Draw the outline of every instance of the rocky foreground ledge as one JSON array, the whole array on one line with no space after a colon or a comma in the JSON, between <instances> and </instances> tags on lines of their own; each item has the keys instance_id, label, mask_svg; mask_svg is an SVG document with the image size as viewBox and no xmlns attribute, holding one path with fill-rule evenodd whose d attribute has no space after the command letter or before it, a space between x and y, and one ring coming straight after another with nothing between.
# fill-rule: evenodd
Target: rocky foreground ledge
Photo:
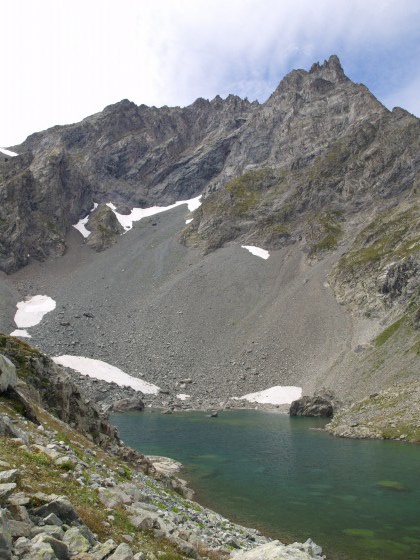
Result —
<instances>
[{"instance_id":1,"label":"rocky foreground ledge","mask_svg":"<svg viewBox=\"0 0 420 560\"><path fill-rule=\"evenodd\" d=\"M174 476L173 462L156 457L149 459L125 447L98 411L87 416L88 420L70 415L73 427L58 417L67 418L70 413L56 409L60 402L58 396L69 396L71 409L80 415L88 414L86 401L72 386L69 393L64 376L55 381L54 371L48 359L23 344L5 345L11 359L0 354L0 560L158 560L180 560L186 558L217 560L228 558L247 560L262 558L277 560L319 560L323 558L321 548L311 541L286 545L263 536L259 531L238 525L191 500L191 492L182 480ZM53 408L46 410L47 395L55 395Z\"/></svg>"}]
</instances>

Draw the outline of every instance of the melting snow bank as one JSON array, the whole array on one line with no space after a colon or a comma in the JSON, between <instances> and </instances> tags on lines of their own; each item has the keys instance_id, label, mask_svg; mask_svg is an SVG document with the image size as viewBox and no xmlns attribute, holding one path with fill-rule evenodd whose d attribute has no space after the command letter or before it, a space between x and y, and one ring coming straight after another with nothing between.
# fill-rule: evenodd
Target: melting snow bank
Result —
<instances>
[{"instance_id":1,"label":"melting snow bank","mask_svg":"<svg viewBox=\"0 0 420 560\"><path fill-rule=\"evenodd\" d=\"M192 199L177 202L171 205L164 207L157 206L141 209L143 208L133 208L130 214L126 215L121 214L116 211L116 206L111 203L107 203L107 206L113 211L119 222L127 232L133 227L133 222L139 221L143 218L167 211L183 204L188 204L188 210L191 212L198 208L201 204L201 195Z\"/></svg>"},{"instance_id":2,"label":"melting snow bank","mask_svg":"<svg viewBox=\"0 0 420 560\"><path fill-rule=\"evenodd\" d=\"M99 360L84 357L67 355L57 356L52 358L54 362L65 367L68 367L84 375L111 383L113 382L120 386L127 386L132 388L145 394L157 394L161 388L143 380L129 375L118 368L107 363Z\"/></svg>"},{"instance_id":3,"label":"melting snow bank","mask_svg":"<svg viewBox=\"0 0 420 560\"><path fill-rule=\"evenodd\" d=\"M80 220L77 224L76 224L72 226L79 231L85 239L86 238L91 234L91 231L87 230L85 226L88 222L91 213L98 207L98 203L94 203L93 207L89 214L84 218Z\"/></svg>"},{"instance_id":4,"label":"melting snow bank","mask_svg":"<svg viewBox=\"0 0 420 560\"><path fill-rule=\"evenodd\" d=\"M191 398L191 396L187 394L178 394L177 393L176 398L182 401L184 401L189 398Z\"/></svg>"},{"instance_id":5,"label":"melting snow bank","mask_svg":"<svg viewBox=\"0 0 420 560\"><path fill-rule=\"evenodd\" d=\"M25 301L19 302L17 304L18 310L15 315L14 320L18 328L25 328L34 326L40 323L45 314L55 309L56 303L53 299L45 295L36 295ZM22 334L17 335L22 337Z\"/></svg>"},{"instance_id":6,"label":"melting snow bank","mask_svg":"<svg viewBox=\"0 0 420 560\"><path fill-rule=\"evenodd\" d=\"M250 402L255 402L263 404L270 404L274 405L289 404L295 400L299 399L302 395L302 388L295 386L276 386L271 388L254 393L251 393L238 398L241 400L246 400Z\"/></svg>"},{"instance_id":7,"label":"melting snow bank","mask_svg":"<svg viewBox=\"0 0 420 560\"><path fill-rule=\"evenodd\" d=\"M0 152L4 154L5 155L12 157L13 157L20 155L16 153L6 149L2 148L0 148Z\"/></svg>"},{"instance_id":8,"label":"melting snow bank","mask_svg":"<svg viewBox=\"0 0 420 560\"><path fill-rule=\"evenodd\" d=\"M31 336L28 332L27 330L17 329L10 333L11 336L14 336L24 338L31 338Z\"/></svg>"},{"instance_id":9,"label":"melting snow bank","mask_svg":"<svg viewBox=\"0 0 420 560\"><path fill-rule=\"evenodd\" d=\"M258 247L252 246L247 246L241 245L241 247L247 250L254 255L260 257L264 259L268 259L270 255L268 251Z\"/></svg>"}]
</instances>

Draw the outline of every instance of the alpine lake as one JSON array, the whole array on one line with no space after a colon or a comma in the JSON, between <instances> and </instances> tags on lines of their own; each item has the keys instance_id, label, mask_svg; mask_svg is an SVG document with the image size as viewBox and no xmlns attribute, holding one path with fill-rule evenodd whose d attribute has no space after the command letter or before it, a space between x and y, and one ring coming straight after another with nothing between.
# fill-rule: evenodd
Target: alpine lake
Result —
<instances>
[{"instance_id":1,"label":"alpine lake","mask_svg":"<svg viewBox=\"0 0 420 560\"><path fill-rule=\"evenodd\" d=\"M180 461L185 466L180 474L195 491L195 500L240 524L260 529L263 533L286 542L304 541L309 537L322 547L328 560L418 560L420 556L420 446L390 441L356 440L335 438L322 431L326 420L309 418L294 418L280 413L243 410L220 412L217 418L210 418L203 412L183 412L167 415L147 408L145 411L111 415L111 422L118 427L120 436L126 444L146 454L167 456Z\"/></svg>"}]
</instances>

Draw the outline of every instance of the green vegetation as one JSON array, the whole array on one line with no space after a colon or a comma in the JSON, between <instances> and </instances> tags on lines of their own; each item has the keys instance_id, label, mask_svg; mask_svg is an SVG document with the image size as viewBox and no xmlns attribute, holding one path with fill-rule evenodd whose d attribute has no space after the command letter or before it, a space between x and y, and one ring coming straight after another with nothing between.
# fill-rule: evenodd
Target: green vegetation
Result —
<instances>
[{"instance_id":1,"label":"green vegetation","mask_svg":"<svg viewBox=\"0 0 420 560\"><path fill-rule=\"evenodd\" d=\"M67 496L84 523L97 535L99 540L106 541L112 533L112 538L118 543L126 542L125 535L129 534L133 536L132 546L147 552L151 552L169 560L180 560L184 557L177 552L174 546L168 542L158 539L150 532L136 529L129 519L130 515L123 506L118 506L113 509L111 517L100 501L97 490L88 486L81 486L75 477L66 474L75 467L69 460L58 466L51 457L35 446L25 447L19 442L6 437L0 437L0 455L2 460L8 462L12 468L18 468L22 474L17 481L18 489L31 497L31 504L35 507L44 503L33 496L38 492ZM103 468L103 475L109 473L106 469L110 468L116 473L124 473L125 480L133 474L130 467L116 457L109 455L84 436L34 404L37 416L47 431L56 432L55 441L62 441L71 446L78 457L90 466L83 470L83 475L87 481L92 473L96 474ZM8 398L2 397L0 401L0 411L19 421L24 421ZM24 429L37 433L36 426L29 422ZM94 450L96 454L94 461L88 450ZM151 486L159 487L151 482Z\"/></svg>"},{"instance_id":2,"label":"green vegetation","mask_svg":"<svg viewBox=\"0 0 420 560\"><path fill-rule=\"evenodd\" d=\"M396 321L379 334L376 338L374 342L375 346L378 347L382 346L400 327L403 323L405 319L406 318L402 317Z\"/></svg>"},{"instance_id":3,"label":"green vegetation","mask_svg":"<svg viewBox=\"0 0 420 560\"><path fill-rule=\"evenodd\" d=\"M308 238L311 242L310 253L313 255L325 251L330 251L336 248L343 233L343 228L341 223L342 217L342 213L337 211L327 211L308 220L309 226L309 230Z\"/></svg>"},{"instance_id":4,"label":"green vegetation","mask_svg":"<svg viewBox=\"0 0 420 560\"><path fill-rule=\"evenodd\" d=\"M380 214L365 228L357 236L352 248L347 254L342 257L339 263L339 270L346 272L352 272L365 266L380 263L384 258L388 262L405 258L420 250L420 227L419 208L415 205L408 209L398 207L391 212L387 211Z\"/></svg>"}]
</instances>

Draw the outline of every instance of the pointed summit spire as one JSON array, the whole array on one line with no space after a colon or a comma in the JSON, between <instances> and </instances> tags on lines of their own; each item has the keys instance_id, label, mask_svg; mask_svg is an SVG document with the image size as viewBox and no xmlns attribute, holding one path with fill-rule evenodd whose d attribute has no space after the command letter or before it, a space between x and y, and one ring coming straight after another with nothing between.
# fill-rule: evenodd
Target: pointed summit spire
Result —
<instances>
[{"instance_id":1,"label":"pointed summit spire","mask_svg":"<svg viewBox=\"0 0 420 560\"><path fill-rule=\"evenodd\" d=\"M333 54L321 65L317 62L313 64L310 70L309 74L319 74L320 77L334 81L340 81L349 79L345 75L339 59L337 55Z\"/></svg>"}]
</instances>

